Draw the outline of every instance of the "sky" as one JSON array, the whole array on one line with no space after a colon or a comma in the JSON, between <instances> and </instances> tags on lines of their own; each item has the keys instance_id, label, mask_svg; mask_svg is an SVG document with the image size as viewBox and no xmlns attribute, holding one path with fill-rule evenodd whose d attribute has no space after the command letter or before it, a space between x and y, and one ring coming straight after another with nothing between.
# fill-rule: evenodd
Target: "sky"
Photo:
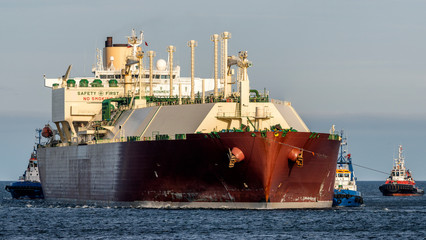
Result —
<instances>
[{"instance_id":1,"label":"sky","mask_svg":"<svg viewBox=\"0 0 426 240\"><path fill-rule=\"evenodd\" d=\"M348 142L349 151L355 164L389 173L397 153L397 146L402 143L407 167L412 170L414 178L419 181L426 180L426 83L426 1L414 0L338 0L222 1L171 1L167 0L151 1L113 1L107 0L79 1L30 0L10 1L0 1L0 70L2 74L0 89L0 112L1 136L0 180L14 180L25 171L35 140L35 129L42 127L51 120L51 90L44 87L43 74L50 78L63 76L69 64L73 65L71 76L91 76L91 69L96 59L96 48L102 49L107 36L112 36L115 43L125 43L132 29L143 32L149 46L143 50L154 50L159 58L167 59L166 47L173 44L176 48L174 60L181 68L181 76L190 76L190 51L186 44L190 39L199 42L195 50L195 76L213 78L213 46L209 36L227 31L233 35L229 42L229 54L235 55L241 50L248 51L248 58L254 65L248 70L251 88L269 90L272 98L289 101L312 131L328 133L333 123L337 130L344 129ZM389 175L354 166L358 180L365 181L373 180L384 181Z\"/></svg>"}]
</instances>

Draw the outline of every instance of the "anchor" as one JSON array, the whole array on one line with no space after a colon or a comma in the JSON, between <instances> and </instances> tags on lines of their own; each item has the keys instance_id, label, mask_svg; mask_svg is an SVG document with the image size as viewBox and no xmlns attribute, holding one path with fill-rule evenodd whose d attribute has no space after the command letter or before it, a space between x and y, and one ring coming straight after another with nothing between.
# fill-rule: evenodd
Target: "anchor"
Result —
<instances>
[{"instance_id":1,"label":"anchor","mask_svg":"<svg viewBox=\"0 0 426 240\"><path fill-rule=\"evenodd\" d=\"M229 151L227 155L228 155L229 163L229 168L233 168L236 162L237 163L243 161L245 157L243 153L239 148L236 147L232 148L232 152L230 148L228 148L228 152Z\"/></svg>"}]
</instances>

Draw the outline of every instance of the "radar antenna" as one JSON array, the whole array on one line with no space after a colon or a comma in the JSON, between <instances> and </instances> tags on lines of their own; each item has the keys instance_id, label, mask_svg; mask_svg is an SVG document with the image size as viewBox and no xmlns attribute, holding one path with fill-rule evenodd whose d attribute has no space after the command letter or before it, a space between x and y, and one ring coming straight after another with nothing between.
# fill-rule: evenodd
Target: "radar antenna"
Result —
<instances>
[{"instance_id":1,"label":"radar antenna","mask_svg":"<svg viewBox=\"0 0 426 240\"><path fill-rule=\"evenodd\" d=\"M143 40L143 33L144 32L140 31L140 36L139 38L137 37L134 29L132 29L132 36L128 37L128 43L131 47L132 45L132 55L133 57L137 57L137 47L142 44Z\"/></svg>"}]
</instances>

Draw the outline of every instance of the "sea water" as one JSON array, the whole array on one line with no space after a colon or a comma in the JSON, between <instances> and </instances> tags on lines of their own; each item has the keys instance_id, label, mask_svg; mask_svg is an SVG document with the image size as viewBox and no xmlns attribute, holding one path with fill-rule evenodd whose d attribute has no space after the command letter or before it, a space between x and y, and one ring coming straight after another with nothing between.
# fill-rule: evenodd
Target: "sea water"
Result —
<instances>
[{"instance_id":1,"label":"sea water","mask_svg":"<svg viewBox=\"0 0 426 240\"><path fill-rule=\"evenodd\" d=\"M141 209L114 207L98 207L91 205L75 205L55 203L50 203L43 200L14 200L3 188L11 182L0 182L0 239L164 239L392 239L426 239L426 196L414 197L388 197L382 196L378 188L382 182L365 182L359 181L358 186L364 197L364 206L353 208L336 208L320 210L240 210L176 209ZM418 186L425 189L426 182L417 182Z\"/></svg>"}]
</instances>

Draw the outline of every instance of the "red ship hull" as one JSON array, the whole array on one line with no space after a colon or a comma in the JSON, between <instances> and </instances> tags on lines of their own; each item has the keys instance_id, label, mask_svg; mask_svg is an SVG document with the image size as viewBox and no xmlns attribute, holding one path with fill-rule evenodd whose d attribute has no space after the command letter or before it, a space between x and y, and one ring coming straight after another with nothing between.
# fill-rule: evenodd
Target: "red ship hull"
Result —
<instances>
[{"instance_id":1,"label":"red ship hull","mask_svg":"<svg viewBox=\"0 0 426 240\"><path fill-rule=\"evenodd\" d=\"M39 148L39 166L45 199L74 200L81 202L93 201L112 202L121 202L144 207L160 207L253 208L320 208L331 207L339 141L329 139L329 134L317 134L298 132L290 132L285 135L268 132L264 136L259 132L234 132L230 133L187 134L185 140L166 140L125 142L63 147ZM229 150L235 147L239 148L245 156L243 161L235 163L233 168L229 167ZM299 167L288 157L293 149L303 149L303 166Z\"/></svg>"}]
</instances>

